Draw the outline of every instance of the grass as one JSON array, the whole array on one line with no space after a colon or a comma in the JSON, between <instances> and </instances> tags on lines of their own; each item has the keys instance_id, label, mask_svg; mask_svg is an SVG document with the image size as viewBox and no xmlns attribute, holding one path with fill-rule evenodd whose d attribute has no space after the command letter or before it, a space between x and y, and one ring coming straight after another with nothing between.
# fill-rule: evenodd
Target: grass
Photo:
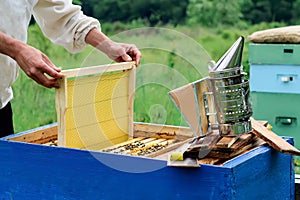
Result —
<instances>
[{"instance_id":1,"label":"grass","mask_svg":"<svg viewBox=\"0 0 300 200\"><path fill-rule=\"evenodd\" d=\"M135 105L135 111L134 115L135 121L159 123L164 124L187 125L168 96L168 91L201 78L207 75L207 62L211 59L218 60L221 56L232 44L240 35L248 36L248 32L234 29L206 29L199 27L193 27L179 26L175 28L171 27L165 27L161 29L148 28L134 29L113 35L111 33L110 37L117 41L134 43L139 47L143 54L141 65L137 70ZM55 98L54 89L47 89L40 86L30 79L20 70L19 77L13 87L15 97L12 103L14 115L14 122L15 132L20 132L51 123L56 122ZM65 69L94 65L106 64L111 62L106 56L90 47L88 47L82 52L74 55L69 53L61 47L53 45L49 40L45 39L36 25L29 28L29 36L28 43L46 53L54 64ZM244 59L244 66L247 65L247 47L246 45Z\"/></svg>"}]
</instances>

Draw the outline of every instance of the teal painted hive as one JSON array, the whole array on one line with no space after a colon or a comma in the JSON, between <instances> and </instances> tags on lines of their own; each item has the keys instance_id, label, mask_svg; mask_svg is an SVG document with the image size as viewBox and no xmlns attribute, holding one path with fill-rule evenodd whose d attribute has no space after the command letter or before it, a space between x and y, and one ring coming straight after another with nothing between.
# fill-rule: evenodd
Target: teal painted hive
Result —
<instances>
[{"instance_id":1,"label":"teal painted hive","mask_svg":"<svg viewBox=\"0 0 300 200\"><path fill-rule=\"evenodd\" d=\"M273 44L255 43L251 43L249 46L249 62L252 64L277 64L281 65L296 64L300 64L300 56L299 58L300 50L300 45L298 44Z\"/></svg>"}]
</instances>

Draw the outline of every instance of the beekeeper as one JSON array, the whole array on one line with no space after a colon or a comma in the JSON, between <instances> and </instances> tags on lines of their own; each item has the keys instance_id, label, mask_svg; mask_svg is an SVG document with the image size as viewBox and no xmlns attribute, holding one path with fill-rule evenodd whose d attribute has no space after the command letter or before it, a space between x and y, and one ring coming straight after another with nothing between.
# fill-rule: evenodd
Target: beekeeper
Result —
<instances>
[{"instance_id":1,"label":"beekeeper","mask_svg":"<svg viewBox=\"0 0 300 200\"><path fill-rule=\"evenodd\" d=\"M110 58L118 62L127 61L135 61L138 66L141 56L140 52L136 46L131 44L117 43L108 38L100 29L100 23L96 19L84 15L80 6L73 5L71 0L5 0L1 2L0 11L1 15L0 20L0 137L13 133L12 111L10 101L13 98L12 85L17 78L19 67L31 78L40 84L48 88L58 87L58 79L62 77L60 69L55 66L46 55L37 49L26 44L27 36L27 31L32 14L44 35L54 43L62 46L70 52L75 53L83 50L86 45L91 45L103 52Z\"/></svg>"}]
</instances>

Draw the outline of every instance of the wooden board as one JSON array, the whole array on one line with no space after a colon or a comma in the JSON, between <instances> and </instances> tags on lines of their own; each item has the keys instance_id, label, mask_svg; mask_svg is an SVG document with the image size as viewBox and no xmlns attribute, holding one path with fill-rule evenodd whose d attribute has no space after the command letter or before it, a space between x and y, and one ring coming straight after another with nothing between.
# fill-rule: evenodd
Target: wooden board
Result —
<instances>
[{"instance_id":1,"label":"wooden board","mask_svg":"<svg viewBox=\"0 0 300 200\"><path fill-rule=\"evenodd\" d=\"M143 136L159 138L172 139L181 140L185 140L194 136L190 128L186 127L182 127L169 125L153 124L145 123L136 123L135 121L134 126L134 137L143 137Z\"/></svg>"},{"instance_id":2,"label":"wooden board","mask_svg":"<svg viewBox=\"0 0 300 200\"><path fill-rule=\"evenodd\" d=\"M167 156L163 155L177 148L185 143L187 139L191 138L194 135L188 127L183 127L168 125L151 124L143 123L134 123L134 129L133 138L131 137L126 141L114 145L110 145L109 147L101 149L101 151L107 151L112 149L116 149L121 146L124 145L147 138L151 138L152 142L153 140L160 141L163 146L168 141L168 145L161 149L149 153L142 156L167 160ZM7 140L19 141L28 143L41 144L48 146L59 146L57 140L58 131L58 127L55 123L51 125L47 125L42 128L33 129L30 133L20 135L16 134L15 137L8 138Z\"/></svg>"},{"instance_id":3,"label":"wooden board","mask_svg":"<svg viewBox=\"0 0 300 200\"><path fill-rule=\"evenodd\" d=\"M57 130L58 132L57 126L53 125L54 126L50 125L52 126L48 126L45 128L40 129L40 128L35 129L35 131L29 134L25 134L21 135L16 134L15 137L9 138L7 140L17 141L22 142L38 144L44 144L53 140L57 140Z\"/></svg>"},{"instance_id":4,"label":"wooden board","mask_svg":"<svg viewBox=\"0 0 300 200\"><path fill-rule=\"evenodd\" d=\"M173 139L156 138L150 137L137 137L116 145L102 149L101 151L106 152L122 154L129 155L139 156L152 157L156 157L168 152L188 142L186 140L182 141L180 141Z\"/></svg>"},{"instance_id":5,"label":"wooden board","mask_svg":"<svg viewBox=\"0 0 300 200\"><path fill-rule=\"evenodd\" d=\"M106 64L108 65L95 66L80 68L71 69L67 70L63 70L63 75L64 73L65 78L70 78L74 77L91 75L96 74L100 74L118 71L122 71L131 70L133 66L136 63L132 62L124 62L124 63Z\"/></svg>"},{"instance_id":6,"label":"wooden board","mask_svg":"<svg viewBox=\"0 0 300 200\"><path fill-rule=\"evenodd\" d=\"M153 124L147 123L139 123L135 122L133 128L134 129L133 134L133 138L129 138L129 140L109 147L100 150L102 151L109 152L114 152L110 150L116 150L121 147L125 145L129 144L135 141L140 141L146 138L151 138L150 145L153 140L152 144L159 143L164 147L159 149L156 151L149 152L145 154L141 152L148 148L140 149L141 151L138 156L143 156L152 158L156 158L160 159L167 160L167 154L171 151L181 146L187 142L187 140L193 137L192 131L187 127L182 127L170 125ZM130 155L134 155L133 153L127 152L126 154ZM167 143L167 145L164 144Z\"/></svg>"},{"instance_id":7,"label":"wooden board","mask_svg":"<svg viewBox=\"0 0 300 200\"><path fill-rule=\"evenodd\" d=\"M287 142L270 130L257 121L255 119L251 118L251 121L253 129L253 133L258 137L262 139L273 148L278 151L282 153L291 154L295 155L300 156L300 151L296 148Z\"/></svg>"},{"instance_id":8,"label":"wooden board","mask_svg":"<svg viewBox=\"0 0 300 200\"><path fill-rule=\"evenodd\" d=\"M221 162L222 162L222 159L220 158L206 157L207 158L203 158L199 160L198 161L199 164L203 164L216 165Z\"/></svg>"},{"instance_id":9,"label":"wooden board","mask_svg":"<svg viewBox=\"0 0 300 200\"><path fill-rule=\"evenodd\" d=\"M232 146L228 148L215 146L209 153L208 156L211 157L218 158L229 159L234 157L253 147L252 141L251 143L250 141L252 140L253 136L250 132L249 134L243 134L237 137L236 136L236 140L232 145Z\"/></svg>"},{"instance_id":10,"label":"wooden board","mask_svg":"<svg viewBox=\"0 0 300 200\"><path fill-rule=\"evenodd\" d=\"M235 137L225 136L223 137L217 142L216 147L221 148L230 148L238 138L239 137Z\"/></svg>"},{"instance_id":11,"label":"wooden board","mask_svg":"<svg viewBox=\"0 0 300 200\"><path fill-rule=\"evenodd\" d=\"M105 151L108 149L116 149L121 146L127 144L147 138L151 137L152 138L149 144L154 141L152 144L160 142L164 144L167 140L169 144L164 148L143 155L141 156L165 160L168 160L168 154L172 151L187 143L187 140L192 138L193 134L189 128L169 125L165 125L141 123L134 123L134 138L130 138L126 142L122 142L118 144L110 146L101 150ZM266 144L265 141L256 136L252 138L248 133L235 138L231 137L225 137L221 138L213 149L212 154L201 159L198 163L207 164L221 165L225 162L234 157L261 145ZM55 124L36 129L29 134L15 135L16 136L8 139L9 140L25 142L29 143L42 144L49 146L57 146L57 126ZM205 150L209 149L208 144L215 143L208 136L198 141L198 143L194 145L194 150ZM268 123L259 121L259 123L265 126ZM146 148L140 149L141 151L146 150ZM112 152L116 154L120 152ZM214 158L210 155L216 156ZM134 155L133 153L128 155ZM247 145L248 143L252 145Z\"/></svg>"}]
</instances>

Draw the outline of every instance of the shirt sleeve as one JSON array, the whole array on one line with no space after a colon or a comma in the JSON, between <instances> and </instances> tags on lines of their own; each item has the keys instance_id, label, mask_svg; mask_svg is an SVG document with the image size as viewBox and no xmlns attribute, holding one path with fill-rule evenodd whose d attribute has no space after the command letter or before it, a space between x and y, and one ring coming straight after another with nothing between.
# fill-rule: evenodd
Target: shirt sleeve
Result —
<instances>
[{"instance_id":1,"label":"shirt sleeve","mask_svg":"<svg viewBox=\"0 0 300 200\"><path fill-rule=\"evenodd\" d=\"M84 15L82 11L80 6L73 5L71 0L39 0L35 6L33 10L33 14L36 21L40 27L45 36L49 38L52 42L65 48L71 53L75 53L81 51L86 45L85 38L87 34L91 29L96 28L100 30L100 25L99 21L91 17Z\"/></svg>"}]
</instances>

